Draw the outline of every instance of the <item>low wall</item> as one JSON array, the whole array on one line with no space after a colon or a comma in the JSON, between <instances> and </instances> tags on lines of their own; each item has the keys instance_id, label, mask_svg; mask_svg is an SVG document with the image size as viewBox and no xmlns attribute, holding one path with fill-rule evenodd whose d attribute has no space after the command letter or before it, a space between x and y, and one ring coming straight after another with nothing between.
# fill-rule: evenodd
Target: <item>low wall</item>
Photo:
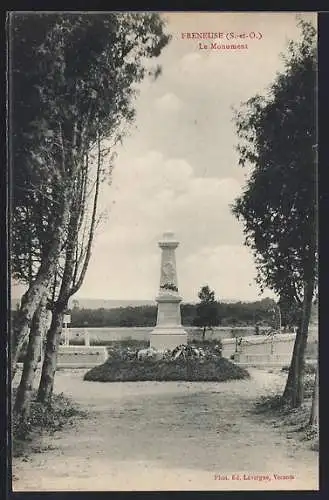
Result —
<instances>
[{"instance_id":1,"label":"low wall","mask_svg":"<svg viewBox=\"0 0 329 500\"><path fill-rule=\"evenodd\" d=\"M284 364L289 364L291 359L295 340L295 334L278 334L273 336L266 336L262 335L242 338L240 342L235 339L225 339L222 341L223 349L222 353L224 357L229 358L236 352L239 354L238 361L242 363L261 362L281 362Z\"/></svg>"},{"instance_id":2,"label":"low wall","mask_svg":"<svg viewBox=\"0 0 329 500\"><path fill-rule=\"evenodd\" d=\"M58 360L57 364L58 368L91 367L96 366L105 362L108 356L106 347L98 346L60 346L58 353Z\"/></svg>"},{"instance_id":3,"label":"low wall","mask_svg":"<svg viewBox=\"0 0 329 500\"><path fill-rule=\"evenodd\" d=\"M57 361L57 369L91 368L99 365L105 362L108 357L108 353L106 347L100 346L59 346ZM23 363L21 362L17 364L18 368L23 368ZM41 364L39 361L38 365L41 369Z\"/></svg>"}]
</instances>

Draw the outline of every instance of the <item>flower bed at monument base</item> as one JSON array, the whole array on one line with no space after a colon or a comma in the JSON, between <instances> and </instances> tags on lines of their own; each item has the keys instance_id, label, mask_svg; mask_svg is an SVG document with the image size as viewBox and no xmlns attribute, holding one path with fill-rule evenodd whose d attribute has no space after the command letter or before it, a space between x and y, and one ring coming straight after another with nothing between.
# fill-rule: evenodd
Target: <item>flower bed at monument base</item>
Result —
<instances>
[{"instance_id":1,"label":"flower bed at monument base","mask_svg":"<svg viewBox=\"0 0 329 500\"><path fill-rule=\"evenodd\" d=\"M192 359L158 360L150 359L138 360L134 359L122 360L109 358L105 363L89 370L84 376L84 380L89 381L110 382L131 381L207 381L222 382L232 380L249 378L249 374L247 370L238 366L226 359L218 357L213 359Z\"/></svg>"}]
</instances>

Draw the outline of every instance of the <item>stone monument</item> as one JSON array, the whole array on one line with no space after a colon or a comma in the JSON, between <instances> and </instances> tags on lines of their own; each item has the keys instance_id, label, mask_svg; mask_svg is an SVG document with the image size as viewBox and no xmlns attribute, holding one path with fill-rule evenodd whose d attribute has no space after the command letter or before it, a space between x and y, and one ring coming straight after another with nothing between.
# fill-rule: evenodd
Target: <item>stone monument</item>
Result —
<instances>
[{"instance_id":1,"label":"stone monument","mask_svg":"<svg viewBox=\"0 0 329 500\"><path fill-rule=\"evenodd\" d=\"M173 349L178 345L187 343L187 333L183 328L181 324L181 316L180 305L182 298L178 292L176 268L175 250L179 244L172 232L165 232L161 241L158 244L162 251L161 260L160 286L156 301L158 305L157 314L157 323L155 329L151 332L150 339L150 347L160 351L168 349Z\"/></svg>"}]
</instances>

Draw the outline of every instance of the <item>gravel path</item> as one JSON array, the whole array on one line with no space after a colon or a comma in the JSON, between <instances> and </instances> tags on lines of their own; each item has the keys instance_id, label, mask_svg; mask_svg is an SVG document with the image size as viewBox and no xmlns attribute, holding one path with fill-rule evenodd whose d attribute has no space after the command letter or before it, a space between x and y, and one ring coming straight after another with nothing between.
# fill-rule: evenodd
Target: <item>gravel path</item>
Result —
<instances>
[{"instance_id":1,"label":"gravel path","mask_svg":"<svg viewBox=\"0 0 329 500\"><path fill-rule=\"evenodd\" d=\"M14 491L103 491L124 490L128 491L167 490L260 490L318 489L318 454L307 448L307 444L287 438L286 433L266 422L261 415L255 415L251 410L255 397L274 391L281 391L285 382L285 375L250 368L251 380L220 383L156 382L112 383L85 382L81 371L57 373L55 391L71 396L89 412L89 417L81 421L77 427L43 438L43 445L49 448L42 453L32 455L30 460L16 459L13 464Z\"/></svg>"}]
</instances>

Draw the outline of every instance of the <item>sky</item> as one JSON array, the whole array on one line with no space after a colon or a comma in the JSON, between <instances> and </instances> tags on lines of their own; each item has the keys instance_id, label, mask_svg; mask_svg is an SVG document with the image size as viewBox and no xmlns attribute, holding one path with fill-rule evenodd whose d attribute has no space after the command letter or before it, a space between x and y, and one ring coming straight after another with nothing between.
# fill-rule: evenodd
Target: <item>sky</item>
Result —
<instances>
[{"instance_id":1,"label":"sky","mask_svg":"<svg viewBox=\"0 0 329 500\"><path fill-rule=\"evenodd\" d=\"M114 166L111 185L103 184L101 196L101 209L108 209L108 216L98 230L88 271L76 298L153 300L158 290L160 273L160 250L156 244L164 231L174 231L180 243L176 253L179 292L185 301L196 301L198 290L206 283L216 292L216 298L234 300L256 300L273 294L267 289L262 297L255 281L256 271L252 255L244 245L243 227L232 214L230 206L242 191L249 172L238 165L237 143L232 108L258 93L263 94L282 67L281 52L286 52L288 39L298 39L299 31L296 25L296 13L191 13L164 13L168 23L166 29L172 36L171 42L154 62L162 66L162 74L154 81L148 78L141 83L136 103L136 119L122 145L117 150L118 156ZM235 42L249 45L247 49L233 50L200 49L198 40L182 38L182 32L210 32L261 33L262 38ZM315 14L307 13L301 17L315 20Z\"/></svg>"}]
</instances>

